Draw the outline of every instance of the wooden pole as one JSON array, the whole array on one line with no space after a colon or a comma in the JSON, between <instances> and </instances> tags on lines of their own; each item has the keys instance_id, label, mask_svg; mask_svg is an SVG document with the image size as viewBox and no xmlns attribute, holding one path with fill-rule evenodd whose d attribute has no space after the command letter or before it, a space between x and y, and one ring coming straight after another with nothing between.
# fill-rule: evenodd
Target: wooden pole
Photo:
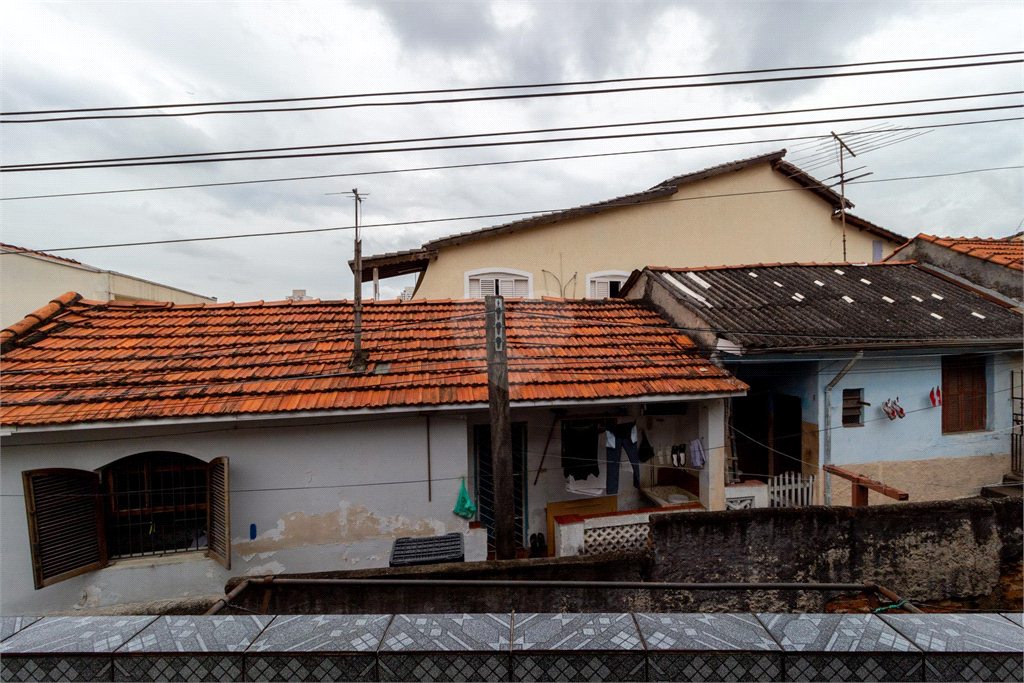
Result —
<instances>
[{"instance_id":1,"label":"wooden pole","mask_svg":"<svg viewBox=\"0 0 1024 683\"><path fill-rule=\"evenodd\" d=\"M373 284L374 302L379 301L380 297L379 292L379 270L377 266L373 266Z\"/></svg>"},{"instance_id":2,"label":"wooden pole","mask_svg":"<svg viewBox=\"0 0 1024 683\"><path fill-rule=\"evenodd\" d=\"M354 197L355 211L354 270L355 279L354 288L354 303L353 307L354 321L354 339L353 356L349 367L358 372L364 372L367 366L366 359L362 351L361 342L362 294L362 273L361 242L359 230L359 218L361 198L357 189L353 189L352 193Z\"/></svg>"},{"instance_id":3,"label":"wooden pole","mask_svg":"<svg viewBox=\"0 0 1024 683\"><path fill-rule=\"evenodd\" d=\"M501 296L486 296L485 300L486 318L486 350L488 373L488 395L489 401L494 502L493 506L495 554L498 560L515 559L515 538L513 473L506 334L504 301Z\"/></svg>"},{"instance_id":4,"label":"wooden pole","mask_svg":"<svg viewBox=\"0 0 1024 683\"><path fill-rule=\"evenodd\" d=\"M843 261L847 262L847 250L845 210L845 186L844 163L844 150L849 151L852 156L856 156L852 149L848 147L844 141L833 130L832 135L838 142L840 146L840 162L841 214L842 227L843 249Z\"/></svg>"}]
</instances>

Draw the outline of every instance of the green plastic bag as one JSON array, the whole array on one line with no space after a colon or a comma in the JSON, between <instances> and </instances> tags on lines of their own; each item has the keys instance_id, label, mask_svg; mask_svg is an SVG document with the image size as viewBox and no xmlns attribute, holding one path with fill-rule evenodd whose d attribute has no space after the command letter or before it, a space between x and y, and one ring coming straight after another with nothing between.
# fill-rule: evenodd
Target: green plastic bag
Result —
<instances>
[{"instance_id":1,"label":"green plastic bag","mask_svg":"<svg viewBox=\"0 0 1024 683\"><path fill-rule=\"evenodd\" d=\"M463 479L457 501L453 513L467 519L473 519L477 513L477 508L470 498L467 491L465 479Z\"/></svg>"}]
</instances>

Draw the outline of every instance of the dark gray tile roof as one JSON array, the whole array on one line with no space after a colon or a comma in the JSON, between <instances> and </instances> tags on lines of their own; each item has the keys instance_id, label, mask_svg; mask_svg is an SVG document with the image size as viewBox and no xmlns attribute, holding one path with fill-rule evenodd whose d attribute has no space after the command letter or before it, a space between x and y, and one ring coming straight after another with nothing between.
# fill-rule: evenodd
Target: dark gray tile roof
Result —
<instances>
[{"instance_id":1,"label":"dark gray tile roof","mask_svg":"<svg viewBox=\"0 0 1024 683\"><path fill-rule=\"evenodd\" d=\"M1022 313L909 262L862 265L844 264L772 264L684 269L647 268L655 280L722 337L751 350L873 344L896 345L916 342L944 344L985 340L1022 340Z\"/></svg>"}]
</instances>

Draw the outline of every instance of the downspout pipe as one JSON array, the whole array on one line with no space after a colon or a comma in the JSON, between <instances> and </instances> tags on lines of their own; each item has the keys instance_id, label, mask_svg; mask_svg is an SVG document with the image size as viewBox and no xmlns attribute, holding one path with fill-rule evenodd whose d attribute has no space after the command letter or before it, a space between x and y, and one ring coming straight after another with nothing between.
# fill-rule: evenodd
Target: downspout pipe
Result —
<instances>
[{"instance_id":1,"label":"downspout pipe","mask_svg":"<svg viewBox=\"0 0 1024 683\"><path fill-rule=\"evenodd\" d=\"M864 352L860 350L854 356L846 365L825 387L825 400L824 433L825 437L823 465L832 465L832 460L832 420L831 416L832 404L831 398L833 389L863 356ZM832 505L831 484L831 475L825 472L824 487L825 505Z\"/></svg>"}]
</instances>

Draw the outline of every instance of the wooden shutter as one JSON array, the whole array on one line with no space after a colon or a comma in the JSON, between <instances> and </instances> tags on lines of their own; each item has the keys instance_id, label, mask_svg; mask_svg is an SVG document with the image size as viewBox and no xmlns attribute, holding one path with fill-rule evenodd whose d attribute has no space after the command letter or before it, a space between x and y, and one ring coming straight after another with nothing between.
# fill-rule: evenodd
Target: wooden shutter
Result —
<instances>
[{"instance_id":1,"label":"wooden shutter","mask_svg":"<svg viewBox=\"0 0 1024 683\"><path fill-rule=\"evenodd\" d=\"M956 356L942 358L942 431L946 433L984 430L987 426L987 386L985 368L985 358L981 356Z\"/></svg>"},{"instance_id":2,"label":"wooden shutter","mask_svg":"<svg viewBox=\"0 0 1024 683\"><path fill-rule=\"evenodd\" d=\"M594 298L600 299L603 298L608 298L610 289L608 281L600 280L595 280L592 284Z\"/></svg>"},{"instance_id":3,"label":"wooden shutter","mask_svg":"<svg viewBox=\"0 0 1024 683\"><path fill-rule=\"evenodd\" d=\"M93 472L70 469L43 469L22 472L35 588L38 589L106 566L108 562L103 520L103 510L99 494L100 476Z\"/></svg>"},{"instance_id":4,"label":"wooden shutter","mask_svg":"<svg viewBox=\"0 0 1024 683\"><path fill-rule=\"evenodd\" d=\"M514 283L514 297L526 298L528 295L528 280L521 278L517 278Z\"/></svg>"},{"instance_id":5,"label":"wooden shutter","mask_svg":"<svg viewBox=\"0 0 1024 683\"><path fill-rule=\"evenodd\" d=\"M480 278L479 283L480 290L479 297L481 298L496 295L496 280L492 277L487 278Z\"/></svg>"},{"instance_id":6,"label":"wooden shutter","mask_svg":"<svg viewBox=\"0 0 1024 683\"><path fill-rule=\"evenodd\" d=\"M207 555L228 569L231 569L229 475L229 459L225 457L217 457L208 464L207 489Z\"/></svg>"}]
</instances>

